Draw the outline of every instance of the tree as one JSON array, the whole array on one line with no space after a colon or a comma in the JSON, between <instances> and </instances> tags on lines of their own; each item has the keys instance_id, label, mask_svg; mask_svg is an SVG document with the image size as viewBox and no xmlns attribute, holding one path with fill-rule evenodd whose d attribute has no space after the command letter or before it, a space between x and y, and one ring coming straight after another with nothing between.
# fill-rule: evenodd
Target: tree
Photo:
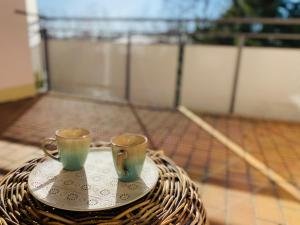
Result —
<instances>
[{"instance_id":1,"label":"tree","mask_svg":"<svg viewBox=\"0 0 300 225\"><path fill-rule=\"evenodd\" d=\"M257 17L280 18L284 19L289 18L300 18L300 0L233 0L231 7L221 16L224 18L229 18L237 17L239 18L252 17L259 18ZM231 32L229 33L236 32L236 33L243 32L272 33L300 33L300 26L295 25L293 26L273 25L251 24L230 25L230 24L225 25L223 24L214 24L216 25L202 26L198 26L193 37L195 41L202 41L206 43L231 44L234 44L235 40L226 38L215 38L217 37L209 38L199 38L197 34L206 31ZM260 39L262 40L247 39L246 45L271 46L294 47L300 47L300 42L291 40L272 40Z\"/></svg>"}]
</instances>

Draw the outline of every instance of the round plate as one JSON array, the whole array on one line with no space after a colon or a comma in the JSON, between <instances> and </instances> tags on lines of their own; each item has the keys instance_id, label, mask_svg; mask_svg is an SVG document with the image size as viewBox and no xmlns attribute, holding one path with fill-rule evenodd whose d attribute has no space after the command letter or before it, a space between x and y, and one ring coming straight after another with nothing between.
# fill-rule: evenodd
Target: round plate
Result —
<instances>
[{"instance_id":1,"label":"round plate","mask_svg":"<svg viewBox=\"0 0 300 225\"><path fill-rule=\"evenodd\" d=\"M140 178L133 182L123 182L119 181L114 167L112 156L110 148L104 147L90 152L87 158L84 169L77 171L68 171L63 169L61 163L52 159L48 159L36 166L30 173L28 181L29 192L37 199L43 203L52 207L66 210L79 211L96 211L115 208L128 204L139 199L151 191L156 184L159 176L157 167L153 161L148 157L146 157L142 172Z\"/></svg>"}]
</instances>

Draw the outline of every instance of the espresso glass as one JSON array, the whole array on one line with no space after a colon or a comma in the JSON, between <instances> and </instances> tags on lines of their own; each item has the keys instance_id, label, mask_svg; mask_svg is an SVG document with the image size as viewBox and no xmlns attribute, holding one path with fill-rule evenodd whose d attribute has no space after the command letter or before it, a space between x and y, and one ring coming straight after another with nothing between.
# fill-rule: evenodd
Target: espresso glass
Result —
<instances>
[{"instance_id":1,"label":"espresso glass","mask_svg":"<svg viewBox=\"0 0 300 225\"><path fill-rule=\"evenodd\" d=\"M42 146L44 153L53 159L58 161L62 163L64 169L69 170L79 170L83 167L87 157L90 148L91 140L90 132L88 130L81 128L63 128L65 129L60 129L55 132L55 138L48 138L42 141ZM58 150L58 157L54 156L48 152L49 148L47 148L52 145L55 145Z\"/></svg>"}]
</instances>

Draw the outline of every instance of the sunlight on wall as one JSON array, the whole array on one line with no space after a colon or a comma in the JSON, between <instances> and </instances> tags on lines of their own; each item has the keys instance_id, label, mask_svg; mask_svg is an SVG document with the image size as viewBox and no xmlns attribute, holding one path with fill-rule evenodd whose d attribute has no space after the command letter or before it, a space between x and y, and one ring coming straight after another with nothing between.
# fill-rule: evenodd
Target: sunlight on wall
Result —
<instances>
[{"instance_id":1,"label":"sunlight on wall","mask_svg":"<svg viewBox=\"0 0 300 225\"><path fill-rule=\"evenodd\" d=\"M14 14L15 9L25 10L25 5L24 1L12 0L10 1L1 1L0 4L0 50L1 48L0 55L0 101L5 101L17 99L34 95L35 94L34 79L30 59L30 52L28 44L27 28L26 17Z\"/></svg>"}]
</instances>

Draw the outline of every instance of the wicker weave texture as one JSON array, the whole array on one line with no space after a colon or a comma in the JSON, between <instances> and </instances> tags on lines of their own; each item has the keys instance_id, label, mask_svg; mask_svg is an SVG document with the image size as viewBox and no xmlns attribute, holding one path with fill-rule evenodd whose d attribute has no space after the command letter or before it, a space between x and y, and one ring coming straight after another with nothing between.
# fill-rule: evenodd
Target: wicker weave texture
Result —
<instances>
[{"instance_id":1,"label":"wicker weave texture","mask_svg":"<svg viewBox=\"0 0 300 225\"><path fill-rule=\"evenodd\" d=\"M152 158L159 168L159 180L155 188L143 198L129 205L117 209L98 212L74 212L55 209L47 206L34 199L27 190L27 181L30 171L34 168L36 164L44 160L46 158L41 158L33 160L6 175L0 182L0 224L46 224L50 225L73 224L83 224L87 225L94 224L104 225L139 224L178 224L182 225L187 224L196 224L207 225L206 214L202 202L199 198L196 185L190 179L183 170L179 168L168 158L160 151L149 151L148 155Z\"/></svg>"}]
</instances>

